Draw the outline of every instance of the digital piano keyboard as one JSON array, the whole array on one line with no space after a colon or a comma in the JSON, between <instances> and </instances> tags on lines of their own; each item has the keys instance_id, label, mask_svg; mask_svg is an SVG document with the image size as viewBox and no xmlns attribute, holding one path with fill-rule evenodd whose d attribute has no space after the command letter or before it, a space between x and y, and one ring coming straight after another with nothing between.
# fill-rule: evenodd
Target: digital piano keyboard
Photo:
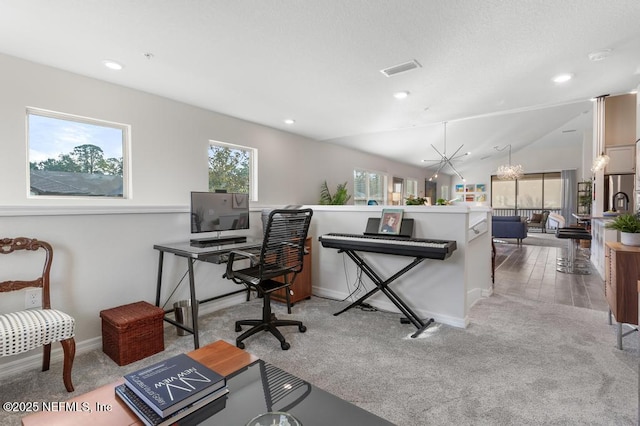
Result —
<instances>
[{"instance_id":1,"label":"digital piano keyboard","mask_svg":"<svg viewBox=\"0 0 640 426\"><path fill-rule=\"evenodd\" d=\"M456 249L456 241L414 238L392 237L379 235L346 234L342 233L330 233L318 237L323 247L344 250L362 251L405 256L409 256L442 260L448 258Z\"/></svg>"}]
</instances>

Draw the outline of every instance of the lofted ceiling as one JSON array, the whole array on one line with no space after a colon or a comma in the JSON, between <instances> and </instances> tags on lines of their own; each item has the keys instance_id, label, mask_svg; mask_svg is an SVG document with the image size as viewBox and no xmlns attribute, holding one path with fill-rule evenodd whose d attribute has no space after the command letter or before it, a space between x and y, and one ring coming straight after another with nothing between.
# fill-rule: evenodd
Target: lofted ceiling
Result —
<instances>
[{"instance_id":1,"label":"lofted ceiling","mask_svg":"<svg viewBox=\"0 0 640 426\"><path fill-rule=\"evenodd\" d=\"M0 52L65 70L148 92L318 140L347 146L417 166L434 165L439 157L431 145L450 155L459 147L472 153L457 164L461 171L490 156L505 156L492 148L512 144L514 152L533 142L561 143L582 140L583 130L591 128L591 97L629 93L640 85L640 0L629 0L263 0L0 0ZM380 70L415 59L421 67L387 78ZM108 70L101 62L107 58L125 65L121 71ZM558 73L573 73L573 79L561 85L551 81ZM591 61L590 53L607 51L607 58ZM399 101L392 96L396 91L409 91L409 97ZM288 117L296 121L291 126L283 123Z\"/></svg>"}]
</instances>

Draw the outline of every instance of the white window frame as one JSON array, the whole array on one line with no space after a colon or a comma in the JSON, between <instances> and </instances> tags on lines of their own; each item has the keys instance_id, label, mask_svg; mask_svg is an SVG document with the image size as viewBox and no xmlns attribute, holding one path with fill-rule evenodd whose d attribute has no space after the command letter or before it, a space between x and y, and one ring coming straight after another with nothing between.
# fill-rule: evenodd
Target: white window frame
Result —
<instances>
[{"instance_id":1,"label":"white window frame","mask_svg":"<svg viewBox=\"0 0 640 426\"><path fill-rule=\"evenodd\" d=\"M209 140L209 147L214 146L220 146L232 149L248 151L250 152L249 159L249 197L251 202L258 202L258 150L257 148L215 140ZM209 149L207 149L207 165L209 162Z\"/></svg>"},{"instance_id":2,"label":"white window frame","mask_svg":"<svg viewBox=\"0 0 640 426\"><path fill-rule=\"evenodd\" d=\"M25 119L26 129L26 147L27 151L26 172L27 176L26 180L27 184L26 190L28 199L72 199L95 200L122 200L132 198L131 175L131 125L99 119L54 111L31 107L27 107ZM108 127L120 130L122 133L122 196L97 196L75 195L39 195L31 193L31 185L30 166L31 158L30 151L29 118L33 115L51 118L59 120L92 125L102 127Z\"/></svg>"},{"instance_id":3,"label":"white window frame","mask_svg":"<svg viewBox=\"0 0 640 426\"><path fill-rule=\"evenodd\" d=\"M419 180L414 178L406 178L405 181L405 192L403 196L404 199L408 198L412 195L416 199L419 195L419 191L418 184ZM415 187L415 191L411 191L410 189L411 185Z\"/></svg>"},{"instance_id":4,"label":"white window frame","mask_svg":"<svg viewBox=\"0 0 640 426\"><path fill-rule=\"evenodd\" d=\"M364 173L368 175L375 174L379 175L383 177L383 189L382 187L383 200L382 204L386 205L388 201L388 174L384 172L377 171L360 168L356 168L353 170L354 184L353 190L354 198L354 204L366 205L369 199L373 199L370 195L370 188L369 183L370 179L368 177L366 181L367 184L365 198L363 199L356 197L355 179L355 175L358 171L360 173Z\"/></svg>"}]
</instances>

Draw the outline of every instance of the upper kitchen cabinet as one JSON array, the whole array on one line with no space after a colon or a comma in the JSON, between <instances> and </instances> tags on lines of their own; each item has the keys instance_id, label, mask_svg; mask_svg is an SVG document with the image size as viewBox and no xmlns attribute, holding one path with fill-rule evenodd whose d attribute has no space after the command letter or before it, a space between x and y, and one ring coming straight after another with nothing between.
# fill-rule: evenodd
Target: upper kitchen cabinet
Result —
<instances>
[{"instance_id":1,"label":"upper kitchen cabinet","mask_svg":"<svg viewBox=\"0 0 640 426\"><path fill-rule=\"evenodd\" d=\"M605 103L604 143L605 148L614 146L631 145L635 145L636 137L636 94L626 94L628 95L611 96L606 98Z\"/></svg>"},{"instance_id":2,"label":"upper kitchen cabinet","mask_svg":"<svg viewBox=\"0 0 640 426\"><path fill-rule=\"evenodd\" d=\"M631 174L636 172L636 152L635 148L636 136L636 106L637 102L635 93L626 95L612 96L606 98L605 102L604 143L605 152L611 158L605 170L605 174Z\"/></svg>"},{"instance_id":3,"label":"upper kitchen cabinet","mask_svg":"<svg viewBox=\"0 0 640 426\"><path fill-rule=\"evenodd\" d=\"M609 162L605 169L605 174L631 174L635 173L636 160L635 153L635 145L628 145L626 146L617 146L605 148L605 152L610 158Z\"/></svg>"}]
</instances>

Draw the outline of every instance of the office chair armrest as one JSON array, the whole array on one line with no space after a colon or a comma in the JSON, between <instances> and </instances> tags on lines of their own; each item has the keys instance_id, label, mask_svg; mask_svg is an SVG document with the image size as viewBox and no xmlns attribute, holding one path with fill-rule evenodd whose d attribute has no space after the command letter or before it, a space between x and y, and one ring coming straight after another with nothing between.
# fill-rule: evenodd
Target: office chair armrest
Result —
<instances>
[{"instance_id":1,"label":"office chair armrest","mask_svg":"<svg viewBox=\"0 0 640 426\"><path fill-rule=\"evenodd\" d=\"M254 254L247 251L237 250L233 250L228 253L226 272L223 274L223 278L232 279L235 283L241 283L234 278L233 264L236 260L249 259L252 267L259 262L259 257ZM235 259L237 255L240 259Z\"/></svg>"},{"instance_id":2,"label":"office chair armrest","mask_svg":"<svg viewBox=\"0 0 640 426\"><path fill-rule=\"evenodd\" d=\"M234 250L229 253L228 262L230 264L231 264L236 260L240 260L246 258L250 259L251 265L252 266L253 266L259 262L259 257L257 256L253 253L247 251L239 250ZM240 259L235 259L236 256L240 257Z\"/></svg>"}]
</instances>

